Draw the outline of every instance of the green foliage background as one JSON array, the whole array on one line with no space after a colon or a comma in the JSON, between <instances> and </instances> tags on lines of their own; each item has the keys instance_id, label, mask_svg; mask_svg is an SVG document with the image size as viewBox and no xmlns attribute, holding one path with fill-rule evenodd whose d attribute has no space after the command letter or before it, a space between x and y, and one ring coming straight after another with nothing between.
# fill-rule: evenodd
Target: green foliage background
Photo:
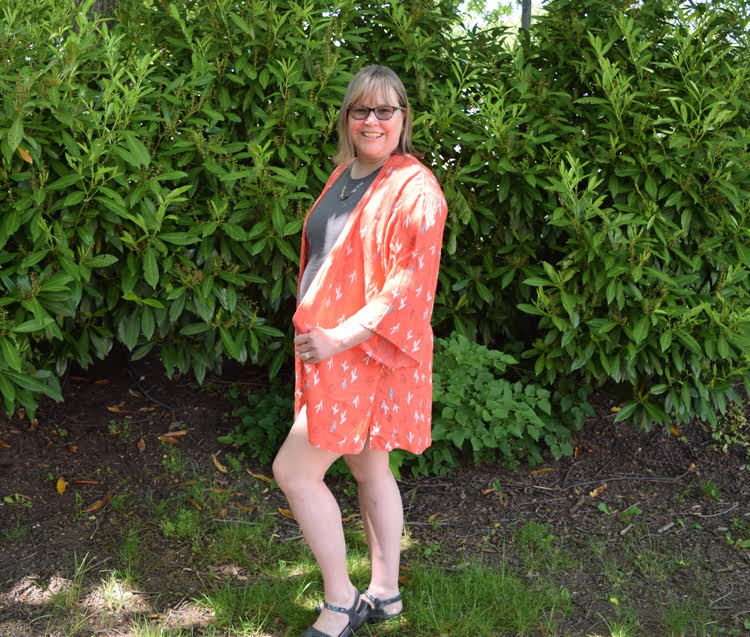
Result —
<instances>
[{"instance_id":1,"label":"green foliage background","mask_svg":"<svg viewBox=\"0 0 750 637\"><path fill-rule=\"evenodd\" d=\"M350 76L368 62L388 63L403 77L413 101L415 141L444 188L450 206L433 324L439 336L456 332L522 360L541 386L589 384L620 392L626 402L619 416L645 425L698 415L712 422L733 398L737 380L749 381L750 322L749 123L748 7L745 2L696 3L690 9L672 1L550 0L542 17L511 46L500 29L463 29L457 1L376 3L306 0L189 1L122 0L116 22L92 24L85 17L86 5L42 0L5 8L0 27L0 389L7 412L20 403L31 413L41 392L60 400L59 377L72 359L85 366L120 342L137 358L156 350L168 373L192 371L199 380L229 358L268 367L272 376L292 359L291 334L302 218L331 170L337 109Z\"/></svg>"}]
</instances>

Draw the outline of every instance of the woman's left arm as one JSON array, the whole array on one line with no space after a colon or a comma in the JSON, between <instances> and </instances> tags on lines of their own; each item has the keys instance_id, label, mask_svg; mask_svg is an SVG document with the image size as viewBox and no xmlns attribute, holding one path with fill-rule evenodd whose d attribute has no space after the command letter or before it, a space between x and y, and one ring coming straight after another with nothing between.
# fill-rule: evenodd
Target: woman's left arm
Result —
<instances>
[{"instance_id":1,"label":"woman's left arm","mask_svg":"<svg viewBox=\"0 0 750 637\"><path fill-rule=\"evenodd\" d=\"M371 337L375 332L361 325L358 313L350 317L335 328L329 328L311 327L308 332L295 336L294 341L299 355L307 363L318 363L358 345Z\"/></svg>"}]
</instances>

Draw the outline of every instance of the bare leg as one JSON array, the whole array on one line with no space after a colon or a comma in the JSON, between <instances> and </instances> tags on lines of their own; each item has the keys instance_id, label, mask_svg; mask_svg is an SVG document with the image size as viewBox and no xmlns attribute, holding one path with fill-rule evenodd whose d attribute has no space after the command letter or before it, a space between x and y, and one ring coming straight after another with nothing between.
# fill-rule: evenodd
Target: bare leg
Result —
<instances>
[{"instance_id":1,"label":"bare leg","mask_svg":"<svg viewBox=\"0 0 750 637\"><path fill-rule=\"evenodd\" d=\"M324 599L331 604L346 608L352 605L356 589L350 581L346 566L346 550L340 510L335 499L323 480L326 471L339 455L311 446L308 440L307 430L306 409L302 409L272 465L277 482L289 501L291 509L320 567L324 585ZM324 608L314 625L318 630L331 635L338 635L348 623L348 617Z\"/></svg>"},{"instance_id":2,"label":"bare leg","mask_svg":"<svg viewBox=\"0 0 750 637\"><path fill-rule=\"evenodd\" d=\"M343 456L358 483L360 507L360 511L366 534L370 556L372 573L368 589L376 598L386 599L397 595L400 555L400 545L403 528L403 506L398 486L389 467L388 451L374 450L367 445L361 454ZM401 609L401 601L384 607L385 612L396 612Z\"/></svg>"}]
</instances>

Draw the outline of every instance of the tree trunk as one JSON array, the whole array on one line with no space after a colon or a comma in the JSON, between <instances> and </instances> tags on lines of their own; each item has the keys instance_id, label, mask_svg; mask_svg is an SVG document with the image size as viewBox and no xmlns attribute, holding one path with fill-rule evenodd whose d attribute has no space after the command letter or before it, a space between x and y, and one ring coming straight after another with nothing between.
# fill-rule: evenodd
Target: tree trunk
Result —
<instances>
[{"instance_id":1,"label":"tree trunk","mask_svg":"<svg viewBox=\"0 0 750 637\"><path fill-rule=\"evenodd\" d=\"M109 22L113 20L117 7L119 4L120 0L96 0L89 10L88 15L89 20L93 20L99 17L104 18ZM84 0L78 0L79 5Z\"/></svg>"},{"instance_id":2,"label":"tree trunk","mask_svg":"<svg viewBox=\"0 0 750 637\"><path fill-rule=\"evenodd\" d=\"M522 0L522 18L521 25L523 29L529 30L531 22L531 11L532 7L531 4L531 0Z\"/></svg>"}]
</instances>

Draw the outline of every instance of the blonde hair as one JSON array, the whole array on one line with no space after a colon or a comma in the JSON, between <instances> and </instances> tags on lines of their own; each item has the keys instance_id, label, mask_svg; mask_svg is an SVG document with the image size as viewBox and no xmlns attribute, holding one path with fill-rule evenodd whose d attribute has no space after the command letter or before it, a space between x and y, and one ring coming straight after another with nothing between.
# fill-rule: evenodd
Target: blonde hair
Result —
<instances>
[{"instance_id":1,"label":"blonde hair","mask_svg":"<svg viewBox=\"0 0 750 637\"><path fill-rule=\"evenodd\" d=\"M356 149L349 133L348 122L349 108L360 99L373 94L380 90L385 96L389 93L388 89L393 89L397 95L398 103L393 105L404 107L403 116L403 124L398 145L395 152L401 154L417 154L412 144L412 119L405 87L396 73L391 69L382 65L370 65L359 70L348 84L338 118L338 151L333 160L336 165L346 164L356 157Z\"/></svg>"}]
</instances>

